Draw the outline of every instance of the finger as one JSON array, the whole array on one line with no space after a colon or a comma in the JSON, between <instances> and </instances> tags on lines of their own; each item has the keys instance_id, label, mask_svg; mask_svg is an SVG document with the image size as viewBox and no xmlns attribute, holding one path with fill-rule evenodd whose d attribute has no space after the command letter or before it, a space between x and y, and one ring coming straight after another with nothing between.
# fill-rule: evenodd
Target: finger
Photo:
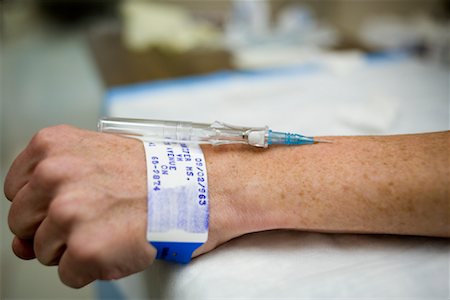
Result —
<instances>
[{"instance_id":1,"label":"finger","mask_svg":"<svg viewBox=\"0 0 450 300\"><path fill-rule=\"evenodd\" d=\"M39 189L33 189L28 182L17 194L11 205L8 216L8 223L12 232L21 239L29 239L33 237L40 223L44 220L51 197Z\"/></svg>"},{"instance_id":2,"label":"finger","mask_svg":"<svg viewBox=\"0 0 450 300\"><path fill-rule=\"evenodd\" d=\"M103 229L99 227L96 221L91 223L87 223L82 226L78 226L71 231L69 239L67 241L67 248L60 260L58 270L59 275L62 282L71 287L78 288L82 287L97 279L106 280L116 279L120 278L119 274L123 268L128 268L127 264L120 269L117 265L124 260L118 255L114 255L114 253L118 254L114 248L113 243L104 242L107 240L112 241L114 239L109 235L105 238Z\"/></svg>"},{"instance_id":3,"label":"finger","mask_svg":"<svg viewBox=\"0 0 450 300\"><path fill-rule=\"evenodd\" d=\"M33 240L31 239L21 239L17 237L14 237L12 244L12 249L15 255L20 258L26 260L34 259L36 257L33 248Z\"/></svg>"},{"instance_id":4,"label":"finger","mask_svg":"<svg viewBox=\"0 0 450 300\"><path fill-rule=\"evenodd\" d=\"M67 126L56 126L39 130L33 137L25 149L20 153L11 166L7 176L5 179L4 187L5 195L9 200L13 199L18 191L26 184L31 173L37 164L42 158L47 156L49 151L54 148L55 141L58 141L57 146L60 139L61 133L67 134L69 127Z\"/></svg>"},{"instance_id":5,"label":"finger","mask_svg":"<svg viewBox=\"0 0 450 300\"><path fill-rule=\"evenodd\" d=\"M34 252L37 258L43 265L47 265L49 266L58 264L63 253L65 249L65 235L61 229L51 220L53 219L47 217L41 224L36 232L34 239Z\"/></svg>"},{"instance_id":6,"label":"finger","mask_svg":"<svg viewBox=\"0 0 450 300\"><path fill-rule=\"evenodd\" d=\"M63 253L59 262L58 270L58 274L62 282L68 286L74 288L81 288L99 278L99 276L96 276L94 268L96 267L95 263L89 259L91 258L81 256L75 251L71 248L67 248L65 252Z\"/></svg>"},{"instance_id":7,"label":"finger","mask_svg":"<svg viewBox=\"0 0 450 300\"><path fill-rule=\"evenodd\" d=\"M5 178L4 185L4 192L7 199L11 201L15 196L20 189L27 183L39 159L38 155L32 152L36 152L31 148L29 144L17 157L12 164Z\"/></svg>"},{"instance_id":8,"label":"finger","mask_svg":"<svg viewBox=\"0 0 450 300\"><path fill-rule=\"evenodd\" d=\"M34 170L32 176L29 181L15 196L12 202L9 214L9 224L12 232L21 238L31 238L46 215L48 207L58 189L61 189L61 184L71 176L64 164L66 160L64 157L52 157L40 161Z\"/></svg>"},{"instance_id":9,"label":"finger","mask_svg":"<svg viewBox=\"0 0 450 300\"><path fill-rule=\"evenodd\" d=\"M27 182L37 164L41 158L44 148L43 135L40 131L32 138L30 142L27 146L16 158L13 162L5 178L4 189L5 195L8 200L12 201L17 193Z\"/></svg>"}]
</instances>

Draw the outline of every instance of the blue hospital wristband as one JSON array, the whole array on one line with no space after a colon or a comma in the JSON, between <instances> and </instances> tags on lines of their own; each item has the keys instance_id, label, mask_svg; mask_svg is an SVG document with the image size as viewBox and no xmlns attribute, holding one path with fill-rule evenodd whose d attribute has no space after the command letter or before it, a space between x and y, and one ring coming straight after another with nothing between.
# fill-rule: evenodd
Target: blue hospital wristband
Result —
<instances>
[{"instance_id":1,"label":"blue hospital wristband","mask_svg":"<svg viewBox=\"0 0 450 300\"><path fill-rule=\"evenodd\" d=\"M157 250L156 259L160 259L180 263L188 263L191 259L192 253L206 241L208 236L209 210L207 175L206 165L203 153L199 145L195 144L144 142L147 166L148 206L147 239Z\"/></svg>"}]
</instances>

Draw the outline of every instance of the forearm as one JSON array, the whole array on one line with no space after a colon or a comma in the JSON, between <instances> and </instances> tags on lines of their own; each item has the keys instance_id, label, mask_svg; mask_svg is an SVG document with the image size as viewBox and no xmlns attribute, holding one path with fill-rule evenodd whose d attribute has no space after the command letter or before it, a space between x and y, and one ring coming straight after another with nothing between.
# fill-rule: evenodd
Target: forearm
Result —
<instances>
[{"instance_id":1,"label":"forearm","mask_svg":"<svg viewBox=\"0 0 450 300\"><path fill-rule=\"evenodd\" d=\"M232 238L251 232L284 228L319 231L404 234L449 236L448 203L449 170L448 161L449 132L432 134L384 137L332 137L333 143L294 147L272 147L268 149L257 149L246 146L203 147L208 169L210 216L208 241L194 252L194 256L209 251ZM142 270L152 263L156 252L146 240L147 196L145 153L141 142L137 140L82 130L68 126L56 126L40 130L12 164L5 181L5 195L12 202L7 220L14 235L12 247L16 255L24 259L36 258L44 265L58 265L58 273L64 283L72 287L81 287L97 279L109 280L117 279Z\"/></svg>"},{"instance_id":2,"label":"forearm","mask_svg":"<svg viewBox=\"0 0 450 300\"><path fill-rule=\"evenodd\" d=\"M227 229L227 238L250 232L272 229L286 228L315 231L404 234L440 236L449 236L448 169L449 132L430 134L370 137L332 137L333 143L296 147L274 147L267 149L253 149L246 147L204 147L208 167L211 199L211 227L220 226L222 230Z\"/></svg>"}]
</instances>

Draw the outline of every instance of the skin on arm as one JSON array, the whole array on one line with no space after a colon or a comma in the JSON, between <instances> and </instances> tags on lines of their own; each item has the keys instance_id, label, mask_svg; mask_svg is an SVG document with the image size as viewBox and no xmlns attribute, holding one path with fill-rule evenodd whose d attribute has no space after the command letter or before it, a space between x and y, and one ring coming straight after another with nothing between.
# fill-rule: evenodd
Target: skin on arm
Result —
<instances>
[{"instance_id":1,"label":"skin on arm","mask_svg":"<svg viewBox=\"0 0 450 300\"><path fill-rule=\"evenodd\" d=\"M295 147L271 147L267 149L239 146L203 147L208 173L210 200L210 224L208 241L195 252L194 256L202 254L235 237L252 232L282 228L329 232L380 233L449 236L448 203L448 156L449 132L431 134L377 137L331 137L334 143ZM79 288L97 279L117 279L145 269L154 261L155 250L146 240L147 189L145 156L142 142L133 139L87 131L64 125L44 129L35 135L27 147L16 159L10 169L4 184L5 196L12 201L7 221L15 237L12 243L14 254L24 259L37 258L43 265L58 265L58 272L62 281L69 286Z\"/></svg>"},{"instance_id":2,"label":"skin on arm","mask_svg":"<svg viewBox=\"0 0 450 300\"><path fill-rule=\"evenodd\" d=\"M203 147L208 164L212 225L216 222L228 231L223 240L246 233L280 228L324 232L378 233L450 237L449 211L449 131L438 133L389 136L323 137L334 143L295 147L273 147L266 150L239 146L214 147Z\"/></svg>"}]
</instances>

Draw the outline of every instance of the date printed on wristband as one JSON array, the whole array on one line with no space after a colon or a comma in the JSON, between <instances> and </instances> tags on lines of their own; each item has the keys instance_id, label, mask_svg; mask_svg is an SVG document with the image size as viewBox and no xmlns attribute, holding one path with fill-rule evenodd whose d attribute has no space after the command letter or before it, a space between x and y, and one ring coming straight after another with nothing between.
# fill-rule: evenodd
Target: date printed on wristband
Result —
<instances>
[{"instance_id":1,"label":"date printed on wristband","mask_svg":"<svg viewBox=\"0 0 450 300\"><path fill-rule=\"evenodd\" d=\"M191 259L192 253L206 241L208 236L209 210L207 173L205 160L201 147L196 144L161 142L152 142L144 141L147 169L148 202L147 225L147 240L158 250L155 258L180 263L188 263Z\"/></svg>"}]
</instances>

